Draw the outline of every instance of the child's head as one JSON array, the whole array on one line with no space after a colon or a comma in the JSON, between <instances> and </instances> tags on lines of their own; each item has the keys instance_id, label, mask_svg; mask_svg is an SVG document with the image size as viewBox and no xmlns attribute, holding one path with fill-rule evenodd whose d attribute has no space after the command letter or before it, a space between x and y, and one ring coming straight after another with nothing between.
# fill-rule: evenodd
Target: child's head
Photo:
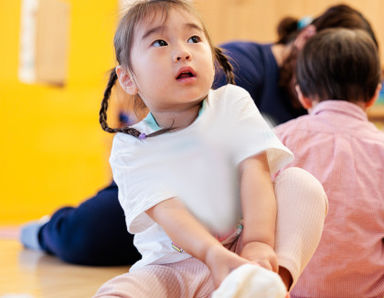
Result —
<instances>
[{"instance_id":1,"label":"child's head","mask_svg":"<svg viewBox=\"0 0 384 298\"><path fill-rule=\"evenodd\" d=\"M360 29L365 31L369 34L378 47L378 43L372 27L368 20L364 16L361 12L345 4L340 4L331 6L320 15L314 18L306 17L300 20L293 17L286 17L281 20L277 26L278 40L276 43L286 45L293 43L297 39L301 39L303 34L305 39L305 32L311 26L313 30L309 35L314 34L323 30L333 28L337 28Z\"/></svg>"},{"instance_id":2,"label":"child's head","mask_svg":"<svg viewBox=\"0 0 384 298\"><path fill-rule=\"evenodd\" d=\"M298 57L297 66L297 74L298 92L304 107L308 108L311 106L311 102L318 102L326 100L343 100L358 103L362 102L366 103L370 102L377 92L380 81L381 72L380 63L377 46L370 36L364 31L358 30L340 29L328 29L320 32L308 40ZM308 100L309 106L303 103L303 98Z\"/></svg>"},{"instance_id":3,"label":"child's head","mask_svg":"<svg viewBox=\"0 0 384 298\"><path fill-rule=\"evenodd\" d=\"M295 91L296 77L295 71L296 67L297 57L305 43L312 35L331 28L339 28L358 29L366 31L371 37L377 45L377 40L371 25L361 12L347 5L339 4L330 7L320 15L313 20L309 25L303 28L299 25L299 21L294 18L289 18L282 20L278 27L279 39L278 43L289 46L292 46L290 52L280 68L279 84L288 93L292 105L297 108L301 107Z\"/></svg>"},{"instance_id":4,"label":"child's head","mask_svg":"<svg viewBox=\"0 0 384 298\"><path fill-rule=\"evenodd\" d=\"M364 31L369 34L371 38L378 48L378 43L375 35L371 25L369 22L361 12L347 5L343 4L340 4L329 7L324 13L314 19L311 24L315 26L317 32L327 29L336 28L359 29Z\"/></svg>"},{"instance_id":5,"label":"child's head","mask_svg":"<svg viewBox=\"0 0 384 298\"><path fill-rule=\"evenodd\" d=\"M112 87L117 79L124 90L144 102L151 112L163 112L170 109L181 110L196 102L200 102L206 97L213 82L215 65L216 60L224 70L232 83L233 79L231 66L220 50L214 47L204 26L198 15L186 1L180 0L146 0L138 2L131 7L121 20L115 35L114 42L117 61L119 65L112 72L104 97L100 114L100 121L103 129L109 132L123 131L131 134L133 130L122 130L110 129L106 123L106 111L108 104L108 100Z\"/></svg>"}]
</instances>

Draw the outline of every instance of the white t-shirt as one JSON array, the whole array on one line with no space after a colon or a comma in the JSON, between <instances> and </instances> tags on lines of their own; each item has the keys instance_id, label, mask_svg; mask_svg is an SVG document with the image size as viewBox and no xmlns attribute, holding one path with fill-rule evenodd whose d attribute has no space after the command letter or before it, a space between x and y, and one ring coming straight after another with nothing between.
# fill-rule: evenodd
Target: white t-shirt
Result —
<instances>
[{"instance_id":1,"label":"white t-shirt","mask_svg":"<svg viewBox=\"0 0 384 298\"><path fill-rule=\"evenodd\" d=\"M215 90L210 90L207 98L203 103L199 116L190 126L181 130L167 133L141 140L127 134L119 133L114 138L110 160L114 179L119 187L119 200L125 214L128 231L135 234L134 243L143 257L131 269L150 264L161 264L177 262L190 257L186 252L180 253L172 247L172 242L163 229L144 212L162 201L175 197L181 200L192 214L214 234L224 234L234 227L241 217L241 209L238 185L238 164L247 158L266 151L271 175L291 161L293 155L278 139L260 114L247 91L234 85L227 85ZM154 119L150 116L134 126L138 131L148 134L159 129Z\"/></svg>"}]
</instances>

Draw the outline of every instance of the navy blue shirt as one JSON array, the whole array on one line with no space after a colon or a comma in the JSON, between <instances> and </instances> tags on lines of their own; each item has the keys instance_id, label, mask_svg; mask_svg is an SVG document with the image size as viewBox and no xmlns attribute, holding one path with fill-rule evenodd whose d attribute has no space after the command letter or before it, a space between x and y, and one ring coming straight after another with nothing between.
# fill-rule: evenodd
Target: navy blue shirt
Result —
<instances>
[{"instance_id":1,"label":"navy blue shirt","mask_svg":"<svg viewBox=\"0 0 384 298\"><path fill-rule=\"evenodd\" d=\"M275 125L282 123L307 113L304 109L295 109L292 105L290 100L285 90L279 86L279 68L271 50L272 44L261 44L253 42L231 42L220 45L229 59L234 68L235 80L237 85L242 87L249 92L260 112ZM213 88L217 88L226 84L226 79L223 71L217 71Z\"/></svg>"}]
</instances>

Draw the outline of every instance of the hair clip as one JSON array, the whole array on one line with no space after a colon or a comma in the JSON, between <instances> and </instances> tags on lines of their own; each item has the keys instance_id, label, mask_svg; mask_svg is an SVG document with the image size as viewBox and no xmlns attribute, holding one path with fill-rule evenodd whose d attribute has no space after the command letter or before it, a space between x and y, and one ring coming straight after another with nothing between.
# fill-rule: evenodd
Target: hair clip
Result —
<instances>
[{"instance_id":1,"label":"hair clip","mask_svg":"<svg viewBox=\"0 0 384 298\"><path fill-rule=\"evenodd\" d=\"M148 136L144 133L140 133L139 137L137 137L141 140L143 140Z\"/></svg>"},{"instance_id":2,"label":"hair clip","mask_svg":"<svg viewBox=\"0 0 384 298\"><path fill-rule=\"evenodd\" d=\"M312 23L313 19L311 16L306 16L302 18L298 21L297 26L297 28L300 30L304 28L310 24Z\"/></svg>"}]
</instances>

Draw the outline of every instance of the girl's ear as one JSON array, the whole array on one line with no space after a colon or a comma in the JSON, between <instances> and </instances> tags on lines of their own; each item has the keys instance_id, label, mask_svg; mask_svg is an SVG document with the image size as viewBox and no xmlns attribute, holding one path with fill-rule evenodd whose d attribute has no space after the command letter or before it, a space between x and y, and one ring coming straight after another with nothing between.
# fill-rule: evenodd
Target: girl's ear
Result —
<instances>
[{"instance_id":1,"label":"girl's ear","mask_svg":"<svg viewBox=\"0 0 384 298\"><path fill-rule=\"evenodd\" d=\"M138 89L134 80L132 77L132 75L126 68L121 66L122 65L118 65L116 68L116 73L118 77L119 82L121 86L124 91L131 95L135 95L138 94Z\"/></svg>"},{"instance_id":2,"label":"girl's ear","mask_svg":"<svg viewBox=\"0 0 384 298\"><path fill-rule=\"evenodd\" d=\"M303 95L299 85L296 85L295 87L298 97L299 100L302 106L307 110L311 109L313 107L313 103L312 100L307 97Z\"/></svg>"},{"instance_id":3,"label":"girl's ear","mask_svg":"<svg viewBox=\"0 0 384 298\"><path fill-rule=\"evenodd\" d=\"M365 103L365 107L368 108L370 107L375 103L379 96L382 86L382 85L380 82L377 87L374 95L370 100Z\"/></svg>"}]
</instances>

